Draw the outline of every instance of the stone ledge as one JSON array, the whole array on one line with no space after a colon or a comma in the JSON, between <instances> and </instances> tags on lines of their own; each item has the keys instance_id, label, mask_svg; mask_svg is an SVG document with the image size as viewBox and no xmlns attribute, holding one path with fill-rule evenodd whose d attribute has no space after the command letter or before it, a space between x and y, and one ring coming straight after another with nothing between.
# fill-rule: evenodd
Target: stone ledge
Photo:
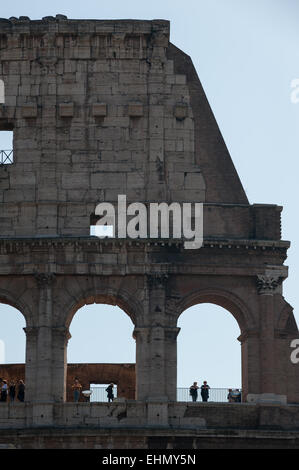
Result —
<instances>
[{"instance_id":1,"label":"stone ledge","mask_svg":"<svg viewBox=\"0 0 299 470\"><path fill-rule=\"evenodd\" d=\"M170 28L170 21L161 19L153 20L100 20L93 19L89 20L75 19L69 19L63 15L56 15L56 17L48 16L38 20L31 20L28 16L12 17L8 19L0 18L1 31L5 32L9 32L33 34L43 28L43 32L51 32L62 33L66 32L70 34L75 33L94 34L95 32L100 33L112 34L121 32L130 34L134 33L145 34L149 34L155 31L162 31L169 36Z\"/></svg>"},{"instance_id":2,"label":"stone ledge","mask_svg":"<svg viewBox=\"0 0 299 470\"><path fill-rule=\"evenodd\" d=\"M54 236L48 237L47 235L34 237L30 236L18 237L0 237L0 244L8 243L13 244L26 245L31 244L40 246L45 245L66 245L83 243L88 244L108 246L112 244L121 246L125 245L132 246L150 245L161 246L183 246L184 240L180 239L137 239L139 240L113 238L109 239L101 239L96 237L86 236L82 236L78 237L74 236ZM203 247L208 248L245 248L247 249L256 247L263 250L268 249L286 249L290 247L290 242L282 240L278 241L274 240L257 240L235 239L220 239L204 239Z\"/></svg>"},{"instance_id":3,"label":"stone ledge","mask_svg":"<svg viewBox=\"0 0 299 470\"><path fill-rule=\"evenodd\" d=\"M240 404L194 403L172 402L148 403L130 400L122 402L109 404L105 403L26 403L18 407L23 409L23 412L10 418L8 411L12 408L5 404L0 405L0 429L29 429L42 426L53 430L58 428L73 429L113 429L117 428L136 429L162 428L181 430L192 429L196 431L214 429L222 433L224 429L237 430L238 433L264 430L285 432L290 431L299 432L299 405L260 404Z\"/></svg>"}]
</instances>

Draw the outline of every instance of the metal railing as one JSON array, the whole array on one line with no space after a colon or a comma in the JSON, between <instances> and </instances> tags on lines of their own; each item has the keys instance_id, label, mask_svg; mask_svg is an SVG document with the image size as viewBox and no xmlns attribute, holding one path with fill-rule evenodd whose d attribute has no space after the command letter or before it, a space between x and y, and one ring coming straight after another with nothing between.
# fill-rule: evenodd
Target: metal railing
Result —
<instances>
[{"instance_id":1,"label":"metal railing","mask_svg":"<svg viewBox=\"0 0 299 470\"><path fill-rule=\"evenodd\" d=\"M92 392L91 396L90 397L90 402L108 402L106 389L108 385L105 387L106 386L102 387L91 386L90 389ZM114 398L117 398L117 386L114 386L113 392L114 396Z\"/></svg>"},{"instance_id":2,"label":"metal railing","mask_svg":"<svg viewBox=\"0 0 299 470\"><path fill-rule=\"evenodd\" d=\"M13 163L13 150L0 150L0 165L11 164Z\"/></svg>"},{"instance_id":3,"label":"metal railing","mask_svg":"<svg viewBox=\"0 0 299 470\"><path fill-rule=\"evenodd\" d=\"M229 403L228 396L229 390L225 388L209 388L209 397L208 401L216 403ZM90 389L93 392L90 398L90 402L108 402L107 396L106 387L99 387L91 386ZM177 402L192 402L192 398L189 392L189 388L177 388ZM197 403L202 401L200 390L198 391ZM117 398L117 386L114 386L114 397ZM230 402L235 402L238 400L234 396ZM237 390L236 388L232 390Z\"/></svg>"},{"instance_id":4,"label":"metal railing","mask_svg":"<svg viewBox=\"0 0 299 470\"><path fill-rule=\"evenodd\" d=\"M229 401L228 397L229 391L229 389L223 388L210 388L209 391L209 396L208 400L209 402L220 403L228 403ZM192 396L190 395L189 388L177 388L177 401L184 402L192 402ZM201 402L202 400L199 388L198 393L197 401ZM236 402L237 400L237 393L232 397L231 402ZM233 391L238 390L236 389L232 389Z\"/></svg>"}]
</instances>

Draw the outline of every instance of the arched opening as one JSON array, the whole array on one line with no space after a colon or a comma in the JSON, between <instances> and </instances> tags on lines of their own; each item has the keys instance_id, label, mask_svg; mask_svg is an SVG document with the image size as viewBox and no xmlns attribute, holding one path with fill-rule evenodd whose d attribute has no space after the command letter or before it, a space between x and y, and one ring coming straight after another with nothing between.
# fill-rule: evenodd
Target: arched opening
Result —
<instances>
[{"instance_id":1,"label":"arched opening","mask_svg":"<svg viewBox=\"0 0 299 470\"><path fill-rule=\"evenodd\" d=\"M74 386L76 377L82 387L81 391L88 390L93 391L89 399L80 393L79 401L88 401L95 402L108 400L106 389L109 384L113 383L114 398L120 398L135 399L135 364L136 348L135 341L132 335L134 326L132 320L122 309L115 305L103 304L97 304L86 305L77 310L70 323L69 330L71 336L68 343L67 358L68 365L67 370L67 401L75 401Z\"/></svg>"},{"instance_id":2,"label":"arched opening","mask_svg":"<svg viewBox=\"0 0 299 470\"><path fill-rule=\"evenodd\" d=\"M180 316L177 324L180 330L177 340L178 355L177 368L177 401L202 401L201 390L204 380L210 386L208 401L217 402L228 402L228 395L231 388L233 397L230 401L239 401L240 397L237 392L242 390L242 357L241 344L238 339L241 333L240 322L236 321L236 316L225 308L215 303L211 303L207 301L187 307ZM190 395L189 388L196 381L198 388L197 396Z\"/></svg>"},{"instance_id":3,"label":"arched opening","mask_svg":"<svg viewBox=\"0 0 299 470\"><path fill-rule=\"evenodd\" d=\"M10 402L16 400L23 401L24 396L18 395L18 391L20 380L26 383L25 371L26 353L26 337L24 329L26 326L26 322L25 318L17 308L7 304L1 303L0 306L0 319L1 323L0 336L0 386L3 392L7 388L7 394L0 394L0 400L3 401Z\"/></svg>"}]
</instances>

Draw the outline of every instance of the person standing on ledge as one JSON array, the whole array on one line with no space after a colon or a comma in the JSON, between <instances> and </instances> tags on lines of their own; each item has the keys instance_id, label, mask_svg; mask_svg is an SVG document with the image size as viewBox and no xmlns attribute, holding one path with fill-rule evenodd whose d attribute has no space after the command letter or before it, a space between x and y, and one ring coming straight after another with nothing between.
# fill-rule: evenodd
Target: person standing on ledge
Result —
<instances>
[{"instance_id":1,"label":"person standing on ledge","mask_svg":"<svg viewBox=\"0 0 299 470\"><path fill-rule=\"evenodd\" d=\"M81 389L82 391L82 386L79 381L78 378L75 378L74 383L72 386L74 399L75 402L78 402L80 397Z\"/></svg>"},{"instance_id":2,"label":"person standing on ledge","mask_svg":"<svg viewBox=\"0 0 299 470\"><path fill-rule=\"evenodd\" d=\"M192 386L190 387L189 392L192 398L192 401L195 402L197 401L198 394L198 390L199 388L197 384L197 382L194 382Z\"/></svg>"},{"instance_id":3,"label":"person standing on ledge","mask_svg":"<svg viewBox=\"0 0 299 470\"><path fill-rule=\"evenodd\" d=\"M110 384L106 389L108 401L109 402L114 400L114 396L113 389L114 384L112 383L110 383Z\"/></svg>"},{"instance_id":4,"label":"person standing on ledge","mask_svg":"<svg viewBox=\"0 0 299 470\"><path fill-rule=\"evenodd\" d=\"M204 381L202 386L201 387L201 394L202 400L203 402L207 402L209 397L209 390L210 388L206 381Z\"/></svg>"},{"instance_id":5,"label":"person standing on ledge","mask_svg":"<svg viewBox=\"0 0 299 470\"><path fill-rule=\"evenodd\" d=\"M7 381L5 380L2 381L1 396L1 402L6 402L7 400L8 388Z\"/></svg>"},{"instance_id":6,"label":"person standing on ledge","mask_svg":"<svg viewBox=\"0 0 299 470\"><path fill-rule=\"evenodd\" d=\"M24 380L19 380L18 391L17 398L20 402L24 402L25 394L25 385L23 381Z\"/></svg>"},{"instance_id":7,"label":"person standing on ledge","mask_svg":"<svg viewBox=\"0 0 299 470\"><path fill-rule=\"evenodd\" d=\"M16 386L14 381L11 381L9 385L9 394L10 402L14 402L15 398L16 390Z\"/></svg>"}]
</instances>

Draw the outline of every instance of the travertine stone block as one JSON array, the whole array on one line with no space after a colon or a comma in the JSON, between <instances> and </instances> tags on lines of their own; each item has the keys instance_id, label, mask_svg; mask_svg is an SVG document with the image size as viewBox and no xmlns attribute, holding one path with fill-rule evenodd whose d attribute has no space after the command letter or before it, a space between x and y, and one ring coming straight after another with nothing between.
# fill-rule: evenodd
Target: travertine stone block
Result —
<instances>
[{"instance_id":1,"label":"travertine stone block","mask_svg":"<svg viewBox=\"0 0 299 470\"><path fill-rule=\"evenodd\" d=\"M130 103L128 107L128 115L131 117L139 117L143 116L144 112L143 105L142 103Z\"/></svg>"},{"instance_id":2,"label":"travertine stone block","mask_svg":"<svg viewBox=\"0 0 299 470\"><path fill-rule=\"evenodd\" d=\"M105 117L107 114L107 104L105 103L94 103L92 106L92 115L95 117Z\"/></svg>"},{"instance_id":3,"label":"travertine stone block","mask_svg":"<svg viewBox=\"0 0 299 470\"><path fill-rule=\"evenodd\" d=\"M59 106L59 116L64 118L65 117L73 117L74 115L74 103L61 103Z\"/></svg>"},{"instance_id":4,"label":"travertine stone block","mask_svg":"<svg viewBox=\"0 0 299 470\"><path fill-rule=\"evenodd\" d=\"M21 109L22 117L25 118L36 118L37 116L37 105L35 104L26 104L28 105L23 105Z\"/></svg>"},{"instance_id":5,"label":"travertine stone block","mask_svg":"<svg viewBox=\"0 0 299 470\"><path fill-rule=\"evenodd\" d=\"M174 116L175 116L177 120L184 120L188 115L188 105L183 103L178 103L175 105L174 112Z\"/></svg>"}]
</instances>

